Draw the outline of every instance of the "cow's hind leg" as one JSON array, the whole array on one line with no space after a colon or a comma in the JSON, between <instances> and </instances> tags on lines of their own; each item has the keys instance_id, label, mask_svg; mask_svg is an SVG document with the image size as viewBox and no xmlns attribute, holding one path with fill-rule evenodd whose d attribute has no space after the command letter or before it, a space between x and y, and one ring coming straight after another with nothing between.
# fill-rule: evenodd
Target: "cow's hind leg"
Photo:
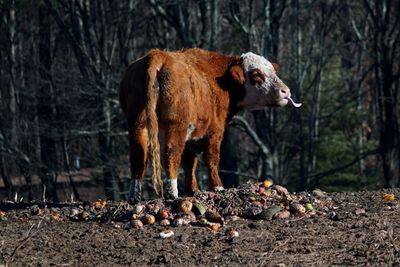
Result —
<instances>
[{"instance_id":1,"label":"cow's hind leg","mask_svg":"<svg viewBox=\"0 0 400 267\"><path fill-rule=\"evenodd\" d=\"M185 148L182 158L182 166L184 170L185 178L185 189L187 193L187 194L192 195L199 190L198 184L196 179L195 172L197 165L198 160L196 154L189 149Z\"/></svg>"},{"instance_id":2,"label":"cow's hind leg","mask_svg":"<svg viewBox=\"0 0 400 267\"><path fill-rule=\"evenodd\" d=\"M166 171L167 178L165 182L166 196L168 198L178 198L178 189L177 182L179 167L185 145L186 129L185 127L174 126L170 126L166 132L165 141L165 158L164 167Z\"/></svg>"},{"instance_id":3,"label":"cow's hind leg","mask_svg":"<svg viewBox=\"0 0 400 267\"><path fill-rule=\"evenodd\" d=\"M146 169L147 161L148 132L146 128L138 128L129 130L130 154L130 158L131 180L128 196L128 201L134 203L140 201L142 196L142 184Z\"/></svg>"}]
</instances>

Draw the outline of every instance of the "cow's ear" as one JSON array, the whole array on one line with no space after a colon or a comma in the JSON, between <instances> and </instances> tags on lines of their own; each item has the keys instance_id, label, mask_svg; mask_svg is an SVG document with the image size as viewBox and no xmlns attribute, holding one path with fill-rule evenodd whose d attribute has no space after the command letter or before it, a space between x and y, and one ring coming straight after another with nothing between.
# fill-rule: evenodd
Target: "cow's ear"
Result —
<instances>
[{"instance_id":1,"label":"cow's ear","mask_svg":"<svg viewBox=\"0 0 400 267\"><path fill-rule=\"evenodd\" d=\"M230 73L233 79L237 82L241 84L244 84L245 82L245 78L243 68L239 65L235 65L230 68Z\"/></svg>"},{"instance_id":2,"label":"cow's ear","mask_svg":"<svg viewBox=\"0 0 400 267\"><path fill-rule=\"evenodd\" d=\"M276 63L272 63L274 69L277 74L279 69L279 64Z\"/></svg>"}]
</instances>

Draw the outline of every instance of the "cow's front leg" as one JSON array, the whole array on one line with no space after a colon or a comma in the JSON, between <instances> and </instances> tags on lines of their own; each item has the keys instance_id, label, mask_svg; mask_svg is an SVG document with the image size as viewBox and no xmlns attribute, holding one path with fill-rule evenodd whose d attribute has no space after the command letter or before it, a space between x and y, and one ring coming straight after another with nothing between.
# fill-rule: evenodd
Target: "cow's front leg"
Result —
<instances>
[{"instance_id":1,"label":"cow's front leg","mask_svg":"<svg viewBox=\"0 0 400 267\"><path fill-rule=\"evenodd\" d=\"M165 183L166 198L178 198L178 177L179 167L185 145L186 128L181 129L178 127L170 127L166 134L165 145L165 164L164 162L167 177Z\"/></svg>"},{"instance_id":2,"label":"cow's front leg","mask_svg":"<svg viewBox=\"0 0 400 267\"><path fill-rule=\"evenodd\" d=\"M220 146L222 139L223 136L221 132L221 134L214 134L210 136L206 142L206 149L204 154L204 158L206 162L208 169L209 174L209 178L212 188L216 191L220 191L224 189L223 185L219 176L218 171L220 156Z\"/></svg>"},{"instance_id":3,"label":"cow's front leg","mask_svg":"<svg viewBox=\"0 0 400 267\"><path fill-rule=\"evenodd\" d=\"M132 203L139 202L142 196L142 183L144 176L146 168L147 158L147 148L148 134L146 128L132 129L129 132L130 159L131 179L128 194L128 201Z\"/></svg>"},{"instance_id":4,"label":"cow's front leg","mask_svg":"<svg viewBox=\"0 0 400 267\"><path fill-rule=\"evenodd\" d=\"M198 158L197 160L197 155L189 149L185 147L182 158L182 166L184 170L185 178L185 189L187 194L192 195L196 192L199 191L197 180L195 175L195 171L197 166Z\"/></svg>"}]
</instances>

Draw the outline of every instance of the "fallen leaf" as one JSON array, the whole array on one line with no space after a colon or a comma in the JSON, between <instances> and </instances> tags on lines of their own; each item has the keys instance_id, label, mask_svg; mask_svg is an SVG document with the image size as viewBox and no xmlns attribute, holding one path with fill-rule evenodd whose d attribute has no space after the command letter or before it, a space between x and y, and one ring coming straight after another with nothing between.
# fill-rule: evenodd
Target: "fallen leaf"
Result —
<instances>
[{"instance_id":1,"label":"fallen leaf","mask_svg":"<svg viewBox=\"0 0 400 267\"><path fill-rule=\"evenodd\" d=\"M56 212L52 212L51 214L51 218L56 221L63 221L63 220L62 216L58 213Z\"/></svg>"},{"instance_id":2,"label":"fallen leaf","mask_svg":"<svg viewBox=\"0 0 400 267\"><path fill-rule=\"evenodd\" d=\"M204 215L206 211L205 207L201 204L201 203L197 202L193 204L194 212L198 214L199 215Z\"/></svg>"},{"instance_id":3,"label":"fallen leaf","mask_svg":"<svg viewBox=\"0 0 400 267\"><path fill-rule=\"evenodd\" d=\"M263 210L259 216L261 219L268 220L272 220L272 219L274 215L282 210L282 208L274 206L273 207Z\"/></svg>"}]
</instances>

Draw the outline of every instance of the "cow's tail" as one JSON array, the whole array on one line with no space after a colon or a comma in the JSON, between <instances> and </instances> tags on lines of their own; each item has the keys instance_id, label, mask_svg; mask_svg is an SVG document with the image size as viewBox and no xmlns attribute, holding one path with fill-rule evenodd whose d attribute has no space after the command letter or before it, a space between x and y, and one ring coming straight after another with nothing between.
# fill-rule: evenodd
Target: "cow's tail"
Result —
<instances>
[{"instance_id":1,"label":"cow's tail","mask_svg":"<svg viewBox=\"0 0 400 267\"><path fill-rule=\"evenodd\" d=\"M158 195L163 195L163 183L161 177L160 147L158 135L159 131L158 125L157 106L159 91L159 86L157 78L157 72L161 69L162 62L157 62L158 57L152 57L150 60L147 75L147 102L146 107L148 136L149 138L149 153L151 164L152 173L151 178L154 189Z\"/></svg>"}]
</instances>

